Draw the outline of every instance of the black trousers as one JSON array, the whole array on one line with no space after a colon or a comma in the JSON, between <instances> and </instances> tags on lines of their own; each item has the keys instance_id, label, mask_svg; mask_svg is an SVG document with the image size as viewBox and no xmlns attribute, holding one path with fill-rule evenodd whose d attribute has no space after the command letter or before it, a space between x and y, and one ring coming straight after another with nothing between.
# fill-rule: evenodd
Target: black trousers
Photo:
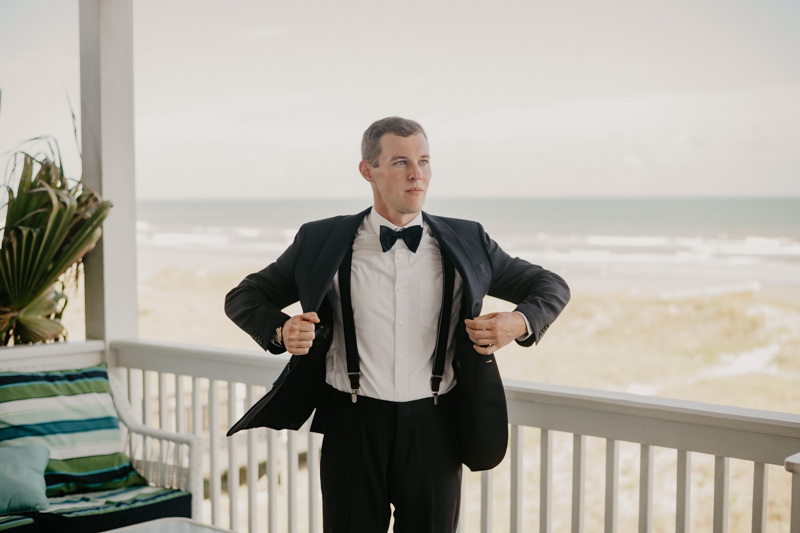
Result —
<instances>
[{"instance_id":1,"label":"black trousers","mask_svg":"<svg viewBox=\"0 0 800 533\"><path fill-rule=\"evenodd\" d=\"M460 504L462 468L458 434L457 398L453 391L440 397L437 405L429 398L403 403L398 403L362 397L354 405L349 394L331 389L321 460L321 481L324 533L377 533L387 531L390 519L390 504L394 505L394 532L399 533L452 533L456 529Z\"/></svg>"}]
</instances>

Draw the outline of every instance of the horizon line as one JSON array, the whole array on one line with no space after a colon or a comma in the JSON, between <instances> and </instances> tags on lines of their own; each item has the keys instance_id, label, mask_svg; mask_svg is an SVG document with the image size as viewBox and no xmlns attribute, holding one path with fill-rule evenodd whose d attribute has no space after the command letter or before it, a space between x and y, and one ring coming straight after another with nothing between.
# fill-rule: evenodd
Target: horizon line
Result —
<instances>
[{"instance_id":1,"label":"horizon line","mask_svg":"<svg viewBox=\"0 0 800 533\"><path fill-rule=\"evenodd\" d=\"M713 196L709 195L685 196L578 196L555 195L549 196L499 196L485 197L471 196L467 197L461 196L439 196L426 200L435 202L442 200L449 201L453 200L466 201L474 200L478 201L485 200L617 200L788 200L800 200L800 194L796 195L730 196ZM289 197L271 197L195 198L137 198L135 202L212 202L217 201L230 202L285 201L369 201L370 199L356 196L348 197L318 197L306 198L293 196Z\"/></svg>"}]
</instances>

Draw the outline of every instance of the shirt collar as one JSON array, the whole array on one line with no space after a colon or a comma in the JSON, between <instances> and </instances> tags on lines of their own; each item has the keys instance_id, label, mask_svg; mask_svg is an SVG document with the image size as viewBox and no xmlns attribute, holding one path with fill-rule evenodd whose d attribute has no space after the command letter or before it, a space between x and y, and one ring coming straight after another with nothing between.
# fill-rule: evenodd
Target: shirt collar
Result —
<instances>
[{"instance_id":1,"label":"shirt collar","mask_svg":"<svg viewBox=\"0 0 800 533\"><path fill-rule=\"evenodd\" d=\"M412 219L409 223L402 227L397 226L386 219L377 212L374 207L373 207L369 215L371 224L376 234L380 236L380 226L386 226L396 231L402 229L415 226L423 226L423 219L421 211L414 219Z\"/></svg>"}]
</instances>

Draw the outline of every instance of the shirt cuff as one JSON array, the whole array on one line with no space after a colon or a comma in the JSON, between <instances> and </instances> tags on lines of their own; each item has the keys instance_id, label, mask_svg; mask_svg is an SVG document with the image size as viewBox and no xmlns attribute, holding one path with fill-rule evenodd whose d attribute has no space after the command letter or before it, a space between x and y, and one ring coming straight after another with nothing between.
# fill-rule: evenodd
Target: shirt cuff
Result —
<instances>
[{"instance_id":1,"label":"shirt cuff","mask_svg":"<svg viewBox=\"0 0 800 533\"><path fill-rule=\"evenodd\" d=\"M514 313L516 313L522 316L525 322L526 328L526 334L516 338L516 341L520 341L521 342L527 339L532 335L532 331L531 326L528 319L527 318L524 314L518 311L514 311Z\"/></svg>"}]
</instances>

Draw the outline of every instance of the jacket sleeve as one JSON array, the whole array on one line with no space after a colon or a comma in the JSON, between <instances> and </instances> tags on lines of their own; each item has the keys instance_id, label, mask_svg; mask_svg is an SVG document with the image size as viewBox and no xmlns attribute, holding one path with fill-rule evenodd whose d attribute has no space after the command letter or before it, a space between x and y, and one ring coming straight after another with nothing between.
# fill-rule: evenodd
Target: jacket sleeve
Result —
<instances>
[{"instance_id":1,"label":"jacket sleeve","mask_svg":"<svg viewBox=\"0 0 800 533\"><path fill-rule=\"evenodd\" d=\"M487 235L482 226L478 224L479 235L491 265L492 279L488 295L517 304L515 310L520 312L529 320L532 330L530 337L516 342L524 347L538 342L552 323L559 315L570 299L570 290L563 278L554 273L519 258L513 258L500 248L498 244Z\"/></svg>"},{"instance_id":2,"label":"jacket sleeve","mask_svg":"<svg viewBox=\"0 0 800 533\"><path fill-rule=\"evenodd\" d=\"M234 323L247 333L264 349L276 354L286 352L285 347L271 342L274 331L291 317L281 310L298 301L299 297L295 276L295 270L306 225L302 225L293 242L276 261L260 271L249 275L236 287L227 294L225 300L225 313Z\"/></svg>"}]
</instances>

